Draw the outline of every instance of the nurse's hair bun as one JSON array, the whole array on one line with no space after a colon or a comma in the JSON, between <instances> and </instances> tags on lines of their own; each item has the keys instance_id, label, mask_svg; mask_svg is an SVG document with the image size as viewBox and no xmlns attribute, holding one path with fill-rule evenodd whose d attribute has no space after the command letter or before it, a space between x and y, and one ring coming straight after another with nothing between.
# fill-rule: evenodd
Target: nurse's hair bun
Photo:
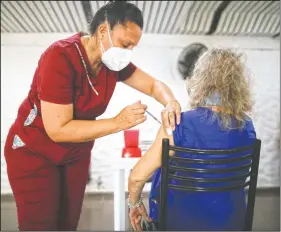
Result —
<instances>
[{"instance_id":1,"label":"nurse's hair bun","mask_svg":"<svg viewBox=\"0 0 281 232\"><path fill-rule=\"evenodd\" d=\"M128 2L126 1L108 1L109 4L113 3L113 2L118 5L124 5Z\"/></svg>"},{"instance_id":2,"label":"nurse's hair bun","mask_svg":"<svg viewBox=\"0 0 281 232\"><path fill-rule=\"evenodd\" d=\"M90 25L90 32L92 35L96 33L98 27L106 21L107 21L109 25L111 30L118 24L126 25L127 22L131 22L134 23L140 27L140 29L143 29L143 16L141 10L134 4L130 2L124 1L108 1L105 5L100 8L95 14Z\"/></svg>"},{"instance_id":3,"label":"nurse's hair bun","mask_svg":"<svg viewBox=\"0 0 281 232\"><path fill-rule=\"evenodd\" d=\"M127 5L127 1L115 1L115 3L119 6L126 7Z\"/></svg>"}]
</instances>

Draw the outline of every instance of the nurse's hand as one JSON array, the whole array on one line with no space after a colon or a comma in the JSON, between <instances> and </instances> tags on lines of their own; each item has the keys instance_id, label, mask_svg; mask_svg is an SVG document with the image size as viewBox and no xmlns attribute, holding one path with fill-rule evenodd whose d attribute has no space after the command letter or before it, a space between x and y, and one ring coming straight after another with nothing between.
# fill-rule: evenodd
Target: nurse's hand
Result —
<instances>
[{"instance_id":1,"label":"nurse's hand","mask_svg":"<svg viewBox=\"0 0 281 232\"><path fill-rule=\"evenodd\" d=\"M147 107L146 105L141 103L141 101L137 101L137 102L124 108L115 118L114 116L115 123L119 130L125 130L133 127L146 121L145 111Z\"/></svg>"},{"instance_id":2,"label":"nurse's hand","mask_svg":"<svg viewBox=\"0 0 281 232\"><path fill-rule=\"evenodd\" d=\"M172 101L167 104L165 109L163 110L161 114L162 122L165 128L165 129L169 129L170 127L174 132L176 124L180 125L181 111L181 107L178 101L174 100L176 101Z\"/></svg>"}]
</instances>

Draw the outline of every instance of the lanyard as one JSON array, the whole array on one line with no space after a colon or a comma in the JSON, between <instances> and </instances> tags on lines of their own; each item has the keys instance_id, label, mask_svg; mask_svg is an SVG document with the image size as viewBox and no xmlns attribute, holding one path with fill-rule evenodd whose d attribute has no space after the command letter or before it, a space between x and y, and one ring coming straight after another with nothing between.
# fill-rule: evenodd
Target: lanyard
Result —
<instances>
[{"instance_id":1,"label":"lanyard","mask_svg":"<svg viewBox=\"0 0 281 232\"><path fill-rule=\"evenodd\" d=\"M77 49L80 56L82 62L85 69L86 75L89 83L92 89L98 97L99 94L98 91L97 91L91 82L89 76L86 64L82 55L81 50L80 50L78 45L77 44L76 42L75 45Z\"/></svg>"}]
</instances>

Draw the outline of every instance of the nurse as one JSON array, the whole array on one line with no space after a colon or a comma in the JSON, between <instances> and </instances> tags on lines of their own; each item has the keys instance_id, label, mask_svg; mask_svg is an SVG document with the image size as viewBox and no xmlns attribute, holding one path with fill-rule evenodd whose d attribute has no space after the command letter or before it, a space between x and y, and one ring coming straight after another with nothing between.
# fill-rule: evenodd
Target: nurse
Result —
<instances>
[{"instance_id":1,"label":"nurse","mask_svg":"<svg viewBox=\"0 0 281 232\"><path fill-rule=\"evenodd\" d=\"M96 139L136 126L146 120L145 112L146 106L139 101L124 108L119 114L112 118L95 120L105 111L113 93L117 82L122 82L143 93L152 97L166 107L162 112L162 120L166 128L170 127L175 128L175 124L179 122L181 108L171 91L166 85L150 76L130 62L132 50L138 43L142 35L143 19L141 11L134 5L130 3L116 1L107 4L97 11L90 25L90 34L79 33L51 44L40 57L27 98L22 103L19 108L17 117L9 131L5 146L5 154L9 181L16 201L19 227L20 230L77 230L85 188L87 181L90 162L90 155Z\"/></svg>"}]
</instances>

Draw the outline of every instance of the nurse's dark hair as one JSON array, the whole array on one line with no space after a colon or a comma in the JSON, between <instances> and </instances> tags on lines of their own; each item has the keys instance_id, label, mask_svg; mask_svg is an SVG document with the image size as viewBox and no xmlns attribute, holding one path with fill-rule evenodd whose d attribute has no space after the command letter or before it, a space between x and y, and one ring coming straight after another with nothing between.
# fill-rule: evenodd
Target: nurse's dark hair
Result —
<instances>
[{"instance_id":1,"label":"nurse's dark hair","mask_svg":"<svg viewBox=\"0 0 281 232\"><path fill-rule=\"evenodd\" d=\"M93 18L90 24L90 32L92 35L95 34L99 26L105 22L107 20L112 30L115 25L120 24L124 25L128 22L132 22L139 26L142 30L143 28L143 16L141 10L135 5L131 3L129 3L125 1L110 1L110 2L101 7L96 13Z\"/></svg>"}]
</instances>

